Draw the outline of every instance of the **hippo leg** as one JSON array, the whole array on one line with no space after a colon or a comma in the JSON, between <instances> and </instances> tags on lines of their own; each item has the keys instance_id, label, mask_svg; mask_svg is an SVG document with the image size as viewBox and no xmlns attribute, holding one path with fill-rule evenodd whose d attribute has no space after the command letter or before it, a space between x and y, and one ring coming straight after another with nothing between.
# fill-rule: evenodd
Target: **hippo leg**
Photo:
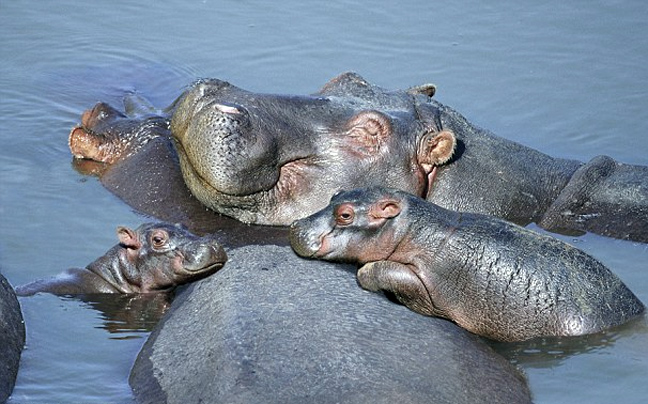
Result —
<instances>
[{"instance_id":1,"label":"hippo leg","mask_svg":"<svg viewBox=\"0 0 648 404\"><path fill-rule=\"evenodd\" d=\"M539 225L547 230L560 232L566 229L573 229L584 232L588 231L612 237L648 242L648 234L645 230L648 226L648 167L618 163L608 156L598 156L579 168L543 216Z\"/></svg>"},{"instance_id":2,"label":"hippo leg","mask_svg":"<svg viewBox=\"0 0 648 404\"><path fill-rule=\"evenodd\" d=\"M357 279L360 286L367 290L376 292L381 291L391 294L401 303L414 311L426 315L433 315L445 317L434 305L431 299L429 292L423 282L411 268L406 265L390 261L378 261L368 263L360 268L357 273Z\"/></svg>"}]
</instances>

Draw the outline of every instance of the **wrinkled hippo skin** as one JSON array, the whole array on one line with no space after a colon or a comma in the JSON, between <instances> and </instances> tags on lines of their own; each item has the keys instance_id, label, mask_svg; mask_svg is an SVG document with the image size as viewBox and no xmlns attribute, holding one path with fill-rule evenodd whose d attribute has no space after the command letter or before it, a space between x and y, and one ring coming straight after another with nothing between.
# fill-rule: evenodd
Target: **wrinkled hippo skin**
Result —
<instances>
[{"instance_id":1,"label":"wrinkled hippo skin","mask_svg":"<svg viewBox=\"0 0 648 404\"><path fill-rule=\"evenodd\" d=\"M522 224L535 221L548 230L576 233L590 231L613 237L648 242L648 167L620 164L607 157L598 157L588 163L554 158L477 128L455 111L431 99L434 87L427 84L404 91L389 91L371 84L356 74L346 73L332 80L313 96L289 96L252 93L220 80L200 80L184 92L166 112L172 115L170 125L185 182L197 199L214 210L247 223L284 225L321 209L336 190L375 185L394 187L421 196L448 209L493 215ZM90 143L103 150L114 148L113 134L126 131L123 136L136 148L153 134L160 136L164 121L157 120L153 130L149 130L151 117L138 121L112 113L113 120L91 110L84 115L81 126L73 130L70 142L74 155L93 159L102 152L92 149L80 152L77 143ZM454 133L457 143L453 154L447 156L435 136L442 131Z\"/></svg>"},{"instance_id":2,"label":"wrinkled hippo skin","mask_svg":"<svg viewBox=\"0 0 648 404\"><path fill-rule=\"evenodd\" d=\"M530 395L526 383L520 372L476 337L445 320L421 316L357 287L351 268L324 262L299 259L287 247L265 246L248 246L229 251L228 265L216 275L190 286L177 297L168 313L146 342L131 371L130 384L138 403L376 403L529 403Z\"/></svg>"},{"instance_id":3,"label":"wrinkled hippo skin","mask_svg":"<svg viewBox=\"0 0 648 404\"><path fill-rule=\"evenodd\" d=\"M0 403L4 403L11 394L13 390L19 366L21 353L25 343L25 329L22 315L19 303L12 288L2 274L0 274L0 385Z\"/></svg>"},{"instance_id":4,"label":"wrinkled hippo skin","mask_svg":"<svg viewBox=\"0 0 648 404\"><path fill-rule=\"evenodd\" d=\"M176 286L197 280L213 274L225 264L227 257L223 248L212 236L199 237L194 235L181 226L158 222L143 224L134 230L119 226L117 231L120 242L84 269L72 268L53 278L39 280L15 288L18 295L27 296L42 292L60 295L73 295L115 293L125 294L163 292L170 291Z\"/></svg>"},{"instance_id":5,"label":"wrinkled hippo skin","mask_svg":"<svg viewBox=\"0 0 648 404\"><path fill-rule=\"evenodd\" d=\"M357 275L359 284L366 290L387 292L416 312L450 319L471 332L499 341L520 341L537 337L572 336L596 333L624 323L644 312L644 306L622 281L600 262L571 245L491 216L450 211L415 196L398 190L377 187L338 193L333 197L329 206L316 214L292 223L291 242L298 255L339 262L351 262L361 265Z\"/></svg>"},{"instance_id":6,"label":"wrinkled hippo skin","mask_svg":"<svg viewBox=\"0 0 648 404\"><path fill-rule=\"evenodd\" d=\"M191 194L184 182L179 166L177 154L171 140L168 120L160 121L152 106L145 104L145 100L135 94L128 94L124 100L125 108L131 115L127 116L105 103L100 103L82 115L82 125L91 125L95 130L91 132L75 127L70 136L71 149L76 156L87 153L88 159L73 159L73 167L83 175L98 175L103 185L143 214L173 223L181 223L196 235L214 234L221 242L231 248L251 244L269 244L279 237L287 241L287 229L275 227L251 227L231 218L216 214L208 209ZM103 145L110 145L119 141L120 154L104 154L104 158L97 157L103 152ZM98 149L93 150L90 144ZM138 132L138 136L131 135Z\"/></svg>"}]
</instances>

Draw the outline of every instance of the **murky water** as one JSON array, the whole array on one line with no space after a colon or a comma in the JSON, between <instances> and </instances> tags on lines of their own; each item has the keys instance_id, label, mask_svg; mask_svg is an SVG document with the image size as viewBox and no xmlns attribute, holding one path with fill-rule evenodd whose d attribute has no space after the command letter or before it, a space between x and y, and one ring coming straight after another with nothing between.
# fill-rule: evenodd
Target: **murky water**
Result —
<instances>
[{"instance_id":1,"label":"murky water","mask_svg":"<svg viewBox=\"0 0 648 404\"><path fill-rule=\"evenodd\" d=\"M161 107L169 102L195 77L220 77L252 91L310 93L342 71L353 70L385 88L401 88L431 81L438 85L437 99L459 110L476 124L552 155L586 160L603 152L628 163L648 165L648 23L648 5L641 1L502 1L495 3L461 0L453 2L404 1L382 5L375 2L331 1L312 5L307 2L181 1L43 2L0 0L0 269L14 286L74 266L84 266L117 242L114 230L117 225L137 225L145 220L100 186L95 178L84 177L73 169L65 138L83 110L100 100L117 104L126 90L136 89ZM48 296L21 298L29 336L11 403L69 402L131 402L127 378L129 369L150 328L151 319L141 319L140 325L130 329L108 315L111 309L85 302ZM648 324L644 319L603 336L559 342L497 347L526 371L536 403L639 403L648 395ZM590 235L561 238L596 256L616 272L644 302L648 302L648 246Z\"/></svg>"}]
</instances>

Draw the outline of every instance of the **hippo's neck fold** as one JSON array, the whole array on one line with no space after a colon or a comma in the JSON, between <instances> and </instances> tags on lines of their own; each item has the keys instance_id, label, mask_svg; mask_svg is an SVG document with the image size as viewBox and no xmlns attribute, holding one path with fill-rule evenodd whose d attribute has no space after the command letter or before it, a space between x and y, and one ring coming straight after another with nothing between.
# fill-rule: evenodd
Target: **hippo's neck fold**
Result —
<instances>
[{"instance_id":1,"label":"hippo's neck fold","mask_svg":"<svg viewBox=\"0 0 648 404\"><path fill-rule=\"evenodd\" d=\"M85 268L101 278L118 292L123 293L137 293L140 289L139 285L141 281L139 272L134 265L128 261L123 253L124 247L117 245L110 249L107 253L91 263Z\"/></svg>"},{"instance_id":2,"label":"hippo's neck fold","mask_svg":"<svg viewBox=\"0 0 648 404\"><path fill-rule=\"evenodd\" d=\"M427 199L447 209L492 215L522 224L539 220L561 191L566 185L573 174L583 163L577 161L555 158L520 144L499 137L468 122L465 118L455 111L431 100L427 107L421 108L441 129L453 131L457 138L457 147L454 158L447 164L437 167L427 193Z\"/></svg>"}]
</instances>

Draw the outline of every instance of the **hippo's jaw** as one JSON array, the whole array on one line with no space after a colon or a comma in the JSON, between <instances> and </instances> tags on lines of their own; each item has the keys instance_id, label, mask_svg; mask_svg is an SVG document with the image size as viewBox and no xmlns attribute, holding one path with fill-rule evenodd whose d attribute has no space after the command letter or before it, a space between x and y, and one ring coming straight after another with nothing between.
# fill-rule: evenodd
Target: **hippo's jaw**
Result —
<instances>
[{"instance_id":1,"label":"hippo's jaw","mask_svg":"<svg viewBox=\"0 0 648 404\"><path fill-rule=\"evenodd\" d=\"M175 245L172 250L160 255L168 257L158 260L167 264L148 269L146 273L142 273L142 289L150 292L167 290L176 286L199 280L211 275L221 269L225 264L227 260L226 252L215 239L208 236L191 240Z\"/></svg>"},{"instance_id":2,"label":"hippo's jaw","mask_svg":"<svg viewBox=\"0 0 648 404\"><path fill-rule=\"evenodd\" d=\"M305 110L322 108L326 104L326 100L314 97L303 97L298 101L290 97L255 95L218 80L199 81L180 98L171 123L171 129L185 183L197 199L215 211L234 217L243 222L261 224L288 225L311 202L307 196L320 173L320 165L312 158L315 154L311 123L305 125L292 120Z\"/></svg>"},{"instance_id":3,"label":"hippo's jaw","mask_svg":"<svg viewBox=\"0 0 648 404\"><path fill-rule=\"evenodd\" d=\"M276 182L267 189L263 189L246 194L230 194L216 188L198 172L185 153L182 147L176 142L176 149L178 153L182 173L187 186L195 197L207 207L217 212L233 217L242 222L264 225L288 225L296 218L304 216L303 212L307 212L311 203L320 208L325 207L327 198L323 198L320 202L311 200L307 194L311 189L312 183L311 179L316 177L319 170L317 165L313 165L306 159L287 162L278 168L279 174Z\"/></svg>"}]
</instances>

